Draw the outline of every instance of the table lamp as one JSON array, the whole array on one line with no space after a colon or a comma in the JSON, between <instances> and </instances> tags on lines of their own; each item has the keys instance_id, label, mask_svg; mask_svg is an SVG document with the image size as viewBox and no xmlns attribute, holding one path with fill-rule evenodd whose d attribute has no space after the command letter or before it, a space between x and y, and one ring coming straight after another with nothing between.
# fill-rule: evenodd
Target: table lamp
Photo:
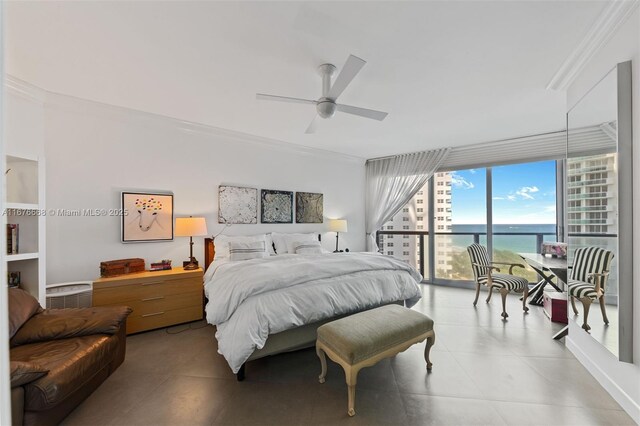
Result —
<instances>
[{"instance_id":1,"label":"table lamp","mask_svg":"<svg viewBox=\"0 0 640 426\"><path fill-rule=\"evenodd\" d=\"M338 248L339 240L339 232L347 232L347 220L341 219L330 219L328 223L329 231L332 232L336 232L336 248L334 254L340 252Z\"/></svg>"},{"instance_id":2,"label":"table lamp","mask_svg":"<svg viewBox=\"0 0 640 426\"><path fill-rule=\"evenodd\" d=\"M186 218L176 218L175 229L175 236L186 236L190 237L190 248L189 263L183 266L185 270L194 270L198 268L198 263L193 254L193 236L203 236L208 235L205 218L201 217L190 217Z\"/></svg>"}]
</instances>

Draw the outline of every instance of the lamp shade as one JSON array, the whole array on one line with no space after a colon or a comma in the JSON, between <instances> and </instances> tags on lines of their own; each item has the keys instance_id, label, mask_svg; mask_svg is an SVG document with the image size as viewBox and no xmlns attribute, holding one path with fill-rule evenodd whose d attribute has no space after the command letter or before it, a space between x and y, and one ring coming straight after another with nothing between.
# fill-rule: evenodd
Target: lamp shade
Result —
<instances>
[{"instance_id":1,"label":"lamp shade","mask_svg":"<svg viewBox=\"0 0 640 426\"><path fill-rule=\"evenodd\" d=\"M347 232L348 227L347 226L347 220L341 219L331 219L328 223L328 227L330 232Z\"/></svg>"},{"instance_id":2,"label":"lamp shade","mask_svg":"<svg viewBox=\"0 0 640 426\"><path fill-rule=\"evenodd\" d=\"M208 234L207 229L205 218L201 217L190 217L186 218L176 218L174 236L203 236Z\"/></svg>"}]
</instances>

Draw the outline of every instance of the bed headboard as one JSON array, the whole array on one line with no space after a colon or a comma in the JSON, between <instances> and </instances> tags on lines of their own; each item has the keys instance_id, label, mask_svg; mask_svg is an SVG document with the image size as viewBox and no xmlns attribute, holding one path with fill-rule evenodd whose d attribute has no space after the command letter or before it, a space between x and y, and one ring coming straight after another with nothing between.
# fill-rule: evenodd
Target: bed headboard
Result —
<instances>
[{"instance_id":1,"label":"bed headboard","mask_svg":"<svg viewBox=\"0 0 640 426\"><path fill-rule=\"evenodd\" d=\"M213 238L205 238L204 251L204 258L205 260L203 265L205 272L215 257L215 246ZM318 235L318 241L322 241L320 232Z\"/></svg>"},{"instance_id":2,"label":"bed headboard","mask_svg":"<svg viewBox=\"0 0 640 426\"><path fill-rule=\"evenodd\" d=\"M205 260L204 267L205 272L206 270L213 260L215 256L215 250L214 239L212 238L205 238L204 251L204 258Z\"/></svg>"}]
</instances>

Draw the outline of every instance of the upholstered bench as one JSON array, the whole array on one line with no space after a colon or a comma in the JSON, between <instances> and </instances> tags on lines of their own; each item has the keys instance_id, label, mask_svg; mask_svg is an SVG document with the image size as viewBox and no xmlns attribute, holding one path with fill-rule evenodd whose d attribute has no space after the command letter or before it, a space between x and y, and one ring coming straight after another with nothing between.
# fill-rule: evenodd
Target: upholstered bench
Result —
<instances>
[{"instance_id":1,"label":"upholstered bench","mask_svg":"<svg viewBox=\"0 0 640 426\"><path fill-rule=\"evenodd\" d=\"M316 350L321 362L322 371L319 377L320 383L324 383L327 370L326 355L344 368L348 390L348 411L349 417L355 415L355 387L357 383L357 376L360 369L371 366L385 358L391 357L407 349L414 344L427 339L424 355L427 370L431 370L432 364L429 359L429 352L435 341L435 334L433 328L433 320L425 315L407 308L396 305L388 305L382 307L362 312L325 324L318 328L317 333Z\"/></svg>"}]
</instances>

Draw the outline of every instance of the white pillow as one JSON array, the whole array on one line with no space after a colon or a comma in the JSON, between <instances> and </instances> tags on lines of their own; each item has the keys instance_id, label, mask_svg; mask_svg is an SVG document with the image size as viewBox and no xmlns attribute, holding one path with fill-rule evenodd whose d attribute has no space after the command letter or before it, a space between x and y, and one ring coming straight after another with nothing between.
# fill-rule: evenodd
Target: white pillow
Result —
<instances>
[{"instance_id":1,"label":"white pillow","mask_svg":"<svg viewBox=\"0 0 640 426\"><path fill-rule=\"evenodd\" d=\"M215 258L217 259L230 258L229 244L230 242L245 243L259 241L263 241L267 246L267 240L265 234L257 234L259 235L243 236L232 236L220 235L214 238L215 252Z\"/></svg>"},{"instance_id":2,"label":"white pillow","mask_svg":"<svg viewBox=\"0 0 640 426\"><path fill-rule=\"evenodd\" d=\"M293 243L293 245L295 254L322 254L323 252L320 241L297 241Z\"/></svg>"},{"instance_id":3,"label":"white pillow","mask_svg":"<svg viewBox=\"0 0 640 426\"><path fill-rule=\"evenodd\" d=\"M290 234L286 239L287 249L288 253L294 254L296 253L295 248L296 243L305 242L319 242L317 233L311 233L309 234Z\"/></svg>"},{"instance_id":4,"label":"white pillow","mask_svg":"<svg viewBox=\"0 0 640 426\"><path fill-rule=\"evenodd\" d=\"M281 254L285 254L287 253L287 249L285 239L286 234L278 233L273 233L271 234L272 240L275 247L276 254L280 255Z\"/></svg>"},{"instance_id":5,"label":"white pillow","mask_svg":"<svg viewBox=\"0 0 640 426\"><path fill-rule=\"evenodd\" d=\"M272 234L271 233L267 233L266 235L265 233L265 239L267 247L267 252L271 255L276 255L272 238Z\"/></svg>"},{"instance_id":6,"label":"white pillow","mask_svg":"<svg viewBox=\"0 0 640 426\"><path fill-rule=\"evenodd\" d=\"M304 234L300 233L289 234L277 233L271 233L277 254L295 253L293 245L294 242L311 241L317 241L317 234L313 233Z\"/></svg>"},{"instance_id":7,"label":"white pillow","mask_svg":"<svg viewBox=\"0 0 640 426\"><path fill-rule=\"evenodd\" d=\"M240 261L260 258L267 257L268 255L265 241L241 242L235 242L229 242L230 260L233 261Z\"/></svg>"}]
</instances>

